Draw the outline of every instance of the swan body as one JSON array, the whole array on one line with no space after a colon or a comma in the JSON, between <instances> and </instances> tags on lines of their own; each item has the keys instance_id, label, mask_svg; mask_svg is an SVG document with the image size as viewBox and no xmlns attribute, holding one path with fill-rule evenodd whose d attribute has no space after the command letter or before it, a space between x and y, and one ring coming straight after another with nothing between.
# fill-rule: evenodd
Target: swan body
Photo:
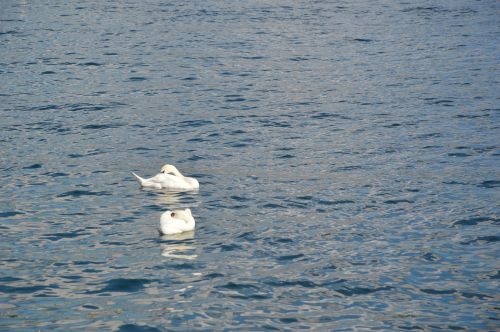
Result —
<instances>
[{"instance_id":1,"label":"swan body","mask_svg":"<svg viewBox=\"0 0 500 332\"><path fill-rule=\"evenodd\" d=\"M184 210L166 211L161 215L159 232L162 235L178 234L180 233L194 230L195 226L195 221L193 217L189 208Z\"/></svg>"},{"instance_id":2,"label":"swan body","mask_svg":"<svg viewBox=\"0 0 500 332\"><path fill-rule=\"evenodd\" d=\"M197 180L193 178L184 176L178 171L176 167L172 165L166 164L161 169L160 173L151 178L145 179L132 172L132 173L137 179L140 183L142 187L145 187L159 189L171 189L190 190L194 190L199 188L199 184Z\"/></svg>"}]
</instances>

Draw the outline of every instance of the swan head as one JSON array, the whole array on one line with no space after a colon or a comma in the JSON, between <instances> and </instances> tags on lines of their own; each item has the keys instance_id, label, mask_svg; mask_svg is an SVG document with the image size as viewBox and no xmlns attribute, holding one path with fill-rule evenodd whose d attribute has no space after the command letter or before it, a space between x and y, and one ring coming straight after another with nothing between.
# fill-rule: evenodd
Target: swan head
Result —
<instances>
[{"instance_id":1,"label":"swan head","mask_svg":"<svg viewBox=\"0 0 500 332\"><path fill-rule=\"evenodd\" d=\"M174 219L180 219L186 222L194 222L194 218L193 217L190 209L186 208L185 210L178 210L170 211L170 210L163 213L161 217L161 221L166 221Z\"/></svg>"},{"instance_id":2,"label":"swan head","mask_svg":"<svg viewBox=\"0 0 500 332\"><path fill-rule=\"evenodd\" d=\"M163 165L160 172L166 174L171 173L175 175L181 174L180 173L175 166L169 164L165 164L164 167Z\"/></svg>"},{"instance_id":3,"label":"swan head","mask_svg":"<svg viewBox=\"0 0 500 332\"><path fill-rule=\"evenodd\" d=\"M186 210L178 210L171 212L170 217L181 219L187 222L194 222L194 219L189 208L184 209Z\"/></svg>"},{"instance_id":4,"label":"swan head","mask_svg":"<svg viewBox=\"0 0 500 332\"><path fill-rule=\"evenodd\" d=\"M169 211L165 211L161 216L161 223L169 221L173 219L176 219L176 215L174 211L173 211L167 210Z\"/></svg>"}]
</instances>

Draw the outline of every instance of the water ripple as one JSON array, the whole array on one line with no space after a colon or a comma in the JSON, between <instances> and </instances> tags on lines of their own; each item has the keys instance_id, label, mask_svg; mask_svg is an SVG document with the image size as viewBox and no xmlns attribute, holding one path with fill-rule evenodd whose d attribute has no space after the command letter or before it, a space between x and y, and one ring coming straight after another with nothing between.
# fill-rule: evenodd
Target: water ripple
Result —
<instances>
[{"instance_id":1,"label":"water ripple","mask_svg":"<svg viewBox=\"0 0 500 332\"><path fill-rule=\"evenodd\" d=\"M218 2L167 2L130 0L125 3L68 1L60 2L3 1L0 6L1 75L0 168L0 324L3 330L190 331L232 330L236 331L461 330L498 330L498 187L499 125L497 57L498 7L493 1L428 1L387 6L385 2L285 1ZM141 189L129 171L138 169L143 176L155 174L164 163L175 164L181 172L201 181L198 193ZM158 235L159 216L166 210L192 208L197 230L178 236Z\"/></svg>"}]
</instances>

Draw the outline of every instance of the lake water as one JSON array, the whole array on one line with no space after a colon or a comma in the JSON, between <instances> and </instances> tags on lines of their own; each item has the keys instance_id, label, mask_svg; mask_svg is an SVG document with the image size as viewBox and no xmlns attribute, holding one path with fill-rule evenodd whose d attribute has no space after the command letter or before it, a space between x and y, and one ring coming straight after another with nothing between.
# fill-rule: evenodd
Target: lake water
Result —
<instances>
[{"instance_id":1,"label":"lake water","mask_svg":"<svg viewBox=\"0 0 500 332\"><path fill-rule=\"evenodd\" d=\"M84 331L336 330L496 330L500 328L499 260L500 142L499 82L500 8L499 1L328 1L223 1L20 1L0 1L0 331ZM199 192L165 192L140 189L130 172L152 177L167 162L200 181ZM195 232L161 238L156 230L162 211L190 207L197 223Z\"/></svg>"}]
</instances>

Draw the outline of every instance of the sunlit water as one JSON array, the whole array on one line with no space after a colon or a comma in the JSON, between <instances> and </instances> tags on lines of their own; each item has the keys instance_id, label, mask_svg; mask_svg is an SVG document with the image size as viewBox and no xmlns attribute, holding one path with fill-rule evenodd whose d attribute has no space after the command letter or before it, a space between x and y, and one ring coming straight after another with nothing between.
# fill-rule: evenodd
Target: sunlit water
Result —
<instances>
[{"instance_id":1,"label":"sunlit water","mask_svg":"<svg viewBox=\"0 0 500 332\"><path fill-rule=\"evenodd\" d=\"M500 4L496 1L250 1L51 1L47 3L6 0L0 2L0 330L46 331L95 330L141 331L212 330L492 330L499 329L499 153L499 68ZM140 189L130 171L147 177L156 174L164 163L174 164L184 173L200 180L200 191L175 193ZM162 211L190 207L198 223L195 232L160 238L157 228Z\"/></svg>"}]
</instances>

